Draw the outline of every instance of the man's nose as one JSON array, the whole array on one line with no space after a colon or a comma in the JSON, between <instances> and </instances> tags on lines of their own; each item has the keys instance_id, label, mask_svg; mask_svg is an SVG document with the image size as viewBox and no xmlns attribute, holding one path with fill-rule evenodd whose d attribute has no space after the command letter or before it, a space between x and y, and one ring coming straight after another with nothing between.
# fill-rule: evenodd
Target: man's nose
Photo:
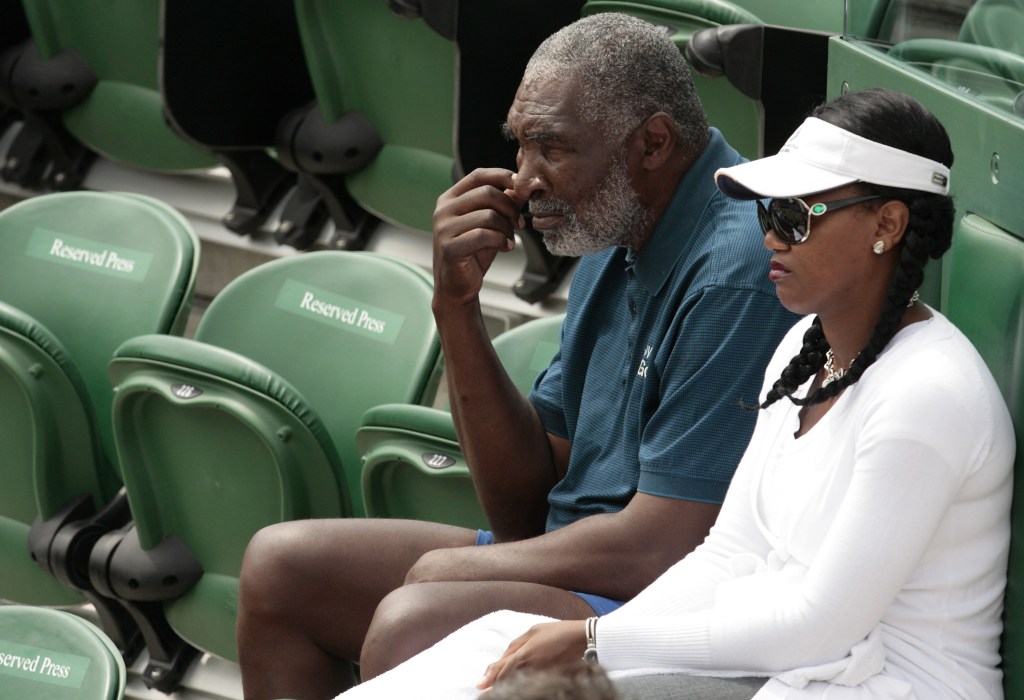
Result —
<instances>
[{"instance_id":1,"label":"man's nose","mask_svg":"<svg viewBox=\"0 0 1024 700\"><path fill-rule=\"evenodd\" d=\"M514 189L517 195L525 200L533 199L541 197L548 189L547 183L540 172L525 161L520 166L515 182Z\"/></svg>"}]
</instances>

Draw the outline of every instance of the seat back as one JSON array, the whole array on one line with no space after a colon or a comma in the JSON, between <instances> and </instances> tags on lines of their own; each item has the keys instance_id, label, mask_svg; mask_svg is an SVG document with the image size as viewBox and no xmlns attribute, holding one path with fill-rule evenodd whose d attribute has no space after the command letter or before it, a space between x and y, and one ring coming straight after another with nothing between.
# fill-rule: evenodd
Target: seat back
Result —
<instances>
[{"instance_id":1,"label":"seat back","mask_svg":"<svg viewBox=\"0 0 1024 700\"><path fill-rule=\"evenodd\" d=\"M341 461L326 427L299 391L276 373L245 356L206 343L170 336L148 335L130 339L117 350L109 371L115 387L114 427L135 527L99 540L90 562L90 577L98 592L144 607L148 601L169 601L153 624L165 615L174 630L194 646L234 661L238 578L245 546L260 527L290 519L352 515ZM172 662L177 676L185 670L173 649L150 649L152 657ZM345 396L344 388L334 383L339 396Z\"/></svg>"},{"instance_id":2,"label":"seat back","mask_svg":"<svg viewBox=\"0 0 1024 700\"><path fill-rule=\"evenodd\" d=\"M138 333L182 332L191 302L199 243L186 221L166 205L145 197L107 193L79 192L39 196L12 206L0 213L0 449L5 456L0 471L7 486L0 490L0 598L32 604L70 604L81 598L46 575L28 558L28 538L33 522L47 523L76 499L85 498L96 509L109 502L122 484L116 466L110 417L112 396L105 369L117 345Z\"/></svg>"},{"instance_id":3,"label":"seat back","mask_svg":"<svg viewBox=\"0 0 1024 700\"><path fill-rule=\"evenodd\" d=\"M132 600L163 600L167 619L176 632L198 648L234 660L238 578L244 549L259 527L289 519L362 515L359 456L353 439L360 415L376 403L429 401L438 366L439 342L431 311L432 281L422 269L373 253L322 251L284 258L261 265L230 282L207 308L192 340L149 336L135 338L120 346L109 370L115 388L114 425L128 498L135 518L135 540L118 544L102 576L115 595Z\"/></svg>"},{"instance_id":4,"label":"seat back","mask_svg":"<svg viewBox=\"0 0 1024 700\"><path fill-rule=\"evenodd\" d=\"M60 90L59 75L47 69L46 63L68 49L77 52L98 80L86 98L63 113L64 124L75 137L91 149L113 160L147 169L171 171L209 168L218 164L211 154L187 142L171 130L164 116L158 85L159 28L161 4L158 0L135 2L96 0L76 1L45 0L24 3L36 48L45 65L38 75L40 90Z\"/></svg>"},{"instance_id":5,"label":"seat back","mask_svg":"<svg viewBox=\"0 0 1024 700\"><path fill-rule=\"evenodd\" d=\"M1011 551L1004 617L1003 658L1005 696L1009 698L1024 697L1024 241L974 214L968 214L959 220L954 235L952 248L943 261L943 271L947 297L946 314L970 339L986 362L1006 400L1017 433L1017 449L1011 531Z\"/></svg>"},{"instance_id":6,"label":"seat back","mask_svg":"<svg viewBox=\"0 0 1024 700\"><path fill-rule=\"evenodd\" d=\"M268 263L236 279L213 300L196 330L195 339L246 355L288 380L301 392L314 412L323 418L341 459L356 516L363 513L360 491L360 458L354 442L354 429L363 413L371 406L393 402L417 403L430 400L437 381L435 371L441 348L431 312L432 280L424 270L382 255L323 252Z\"/></svg>"},{"instance_id":7,"label":"seat back","mask_svg":"<svg viewBox=\"0 0 1024 700\"><path fill-rule=\"evenodd\" d=\"M495 338L493 344L499 359L515 385L524 394L528 394L538 374L548 366L560 348L561 328L565 314L559 314L529 321L506 331Z\"/></svg>"},{"instance_id":8,"label":"seat back","mask_svg":"<svg viewBox=\"0 0 1024 700\"><path fill-rule=\"evenodd\" d=\"M190 310L199 256L198 238L184 217L165 203L144 196L96 192L70 192L34 197L12 206L0 213L0 299L34 318L58 337L81 373L106 454L113 455L110 421L111 393L105 369L117 346L129 337L147 333L183 333Z\"/></svg>"},{"instance_id":9,"label":"seat back","mask_svg":"<svg viewBox=\"0 0 1024 700\"><path fill-rule=\"evenodd\" d=\"M418 18L408 19L394 14L382 0L296 0L295 6L308 66L322 119L329 125L351 112L357 112L367 119L384 144L369 164L345 177L347 190L363 208L384 220L410 229L429 232L436 198L452 185L456 54L454 44Z\"/></svg>"},{"instance_id":10,"label":"seat back","mask_svg":"<svg viewBox=\"0 0 1024 700\"><path fill-rule=\"evenodd\" d=\"M37 607L0 605L0 657L6 661L0 665L0 697L21 700L119 700L124 697L126 678L125 664L117 650L103 632L84 619L67 612Z\"/></svg>"},{"instance_id":11,"label":"seat back","mask_svg":"<svg viewBox=\"0 0 1024 700\"><path fill-rule=\"evenodd\" d=\"M465 459L461 452L450 415L445 411L420 406L389 404L373 407L364 414L356 439L363 458L362 486L367 515L371 517L398 517L447 523L472 528L487 528L487 522L476 496ZM563 314L530 321L503 333L494 339L494 349L513 382L522 393L528 394L538 373L546 368L559 349Z\"/></svg>"},{"instance_id":12,"label":"seat back","mask_svg":"<svg viewBox=\"0 0 1024 700\"><path fill-rule=\"evenodd\" d=\"M0 453L5 457L0 473L6 485L0 492L0 599L30 604L68 605L81 602L82 597L47 574L30 559L27 547L30 529L36 518L48 518L73 499L84 496L91 498L94 506L108 501L115 478L99 447L93 417L82 378L58 339L32 317L0 301Z\"/></svg>"}]
</instances>

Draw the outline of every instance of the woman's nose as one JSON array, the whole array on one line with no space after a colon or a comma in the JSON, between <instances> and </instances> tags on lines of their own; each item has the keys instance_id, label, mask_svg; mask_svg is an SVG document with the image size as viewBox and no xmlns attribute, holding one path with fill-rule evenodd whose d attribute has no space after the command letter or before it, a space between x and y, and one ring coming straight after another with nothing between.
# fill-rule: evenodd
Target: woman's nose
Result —
<instances>
[{"instance_id":1,"label":"woman's nose","mask_svg":"<svg viewBox=\"0 0 1024 700\"><path fill-rule=\"evenodd\" d=\"M772 251L782 250L788 247L787 243L781 239L775 234L774 229L769 228L764 234L764 238L763 243L765 248Z\"/></svg>"}]
</instances>

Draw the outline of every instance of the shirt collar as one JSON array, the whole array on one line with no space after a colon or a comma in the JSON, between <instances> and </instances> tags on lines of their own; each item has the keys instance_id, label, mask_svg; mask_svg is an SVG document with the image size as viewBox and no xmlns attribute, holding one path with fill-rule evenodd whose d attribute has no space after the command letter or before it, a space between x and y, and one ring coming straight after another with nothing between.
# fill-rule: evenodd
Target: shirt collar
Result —
<instances>
[{"instance_id":1,"label":"shirt collar","mask_svg":"<svg viewBox=\"0 0 1024 700\"><path fill-rule=\"evenodd\" d=\"M736 164L744 160L725 140L719 131L712 127L710 139L705 149L684 176L676 190L669 205L640 251L630 257L634 258L632 267L638 279L650 295L656 296L666 282L679 259L690 249L694 242L692 233L711 200L718 192L714 179L714 172L725 163Z\"/></svg>"}]
</instances>

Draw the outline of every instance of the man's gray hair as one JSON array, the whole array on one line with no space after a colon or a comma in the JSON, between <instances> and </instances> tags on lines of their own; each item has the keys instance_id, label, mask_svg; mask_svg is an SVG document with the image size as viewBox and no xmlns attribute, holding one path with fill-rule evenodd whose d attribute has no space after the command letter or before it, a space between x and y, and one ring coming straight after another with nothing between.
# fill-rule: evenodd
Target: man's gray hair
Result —
<instances>
[{"instance_id":1,"label":"man's gray hair","mask_svg":"<svg viewBox=\"0 0 1024 700\"><path fill-rule=\"evenodd\" d=\"M598 13L568 25L546 39L538 48L525 69L524 80L550 80L568 77L579 81L581 90L580 119L601 129L607 138L622 141L646 119L659 111L667 113L675 123L678 138L682 146L692 152L701 152L709 137L707 118L695 89L688 67L680 52L662 29L641 19L618 13Z\"/></svg>"}]
</instances>

